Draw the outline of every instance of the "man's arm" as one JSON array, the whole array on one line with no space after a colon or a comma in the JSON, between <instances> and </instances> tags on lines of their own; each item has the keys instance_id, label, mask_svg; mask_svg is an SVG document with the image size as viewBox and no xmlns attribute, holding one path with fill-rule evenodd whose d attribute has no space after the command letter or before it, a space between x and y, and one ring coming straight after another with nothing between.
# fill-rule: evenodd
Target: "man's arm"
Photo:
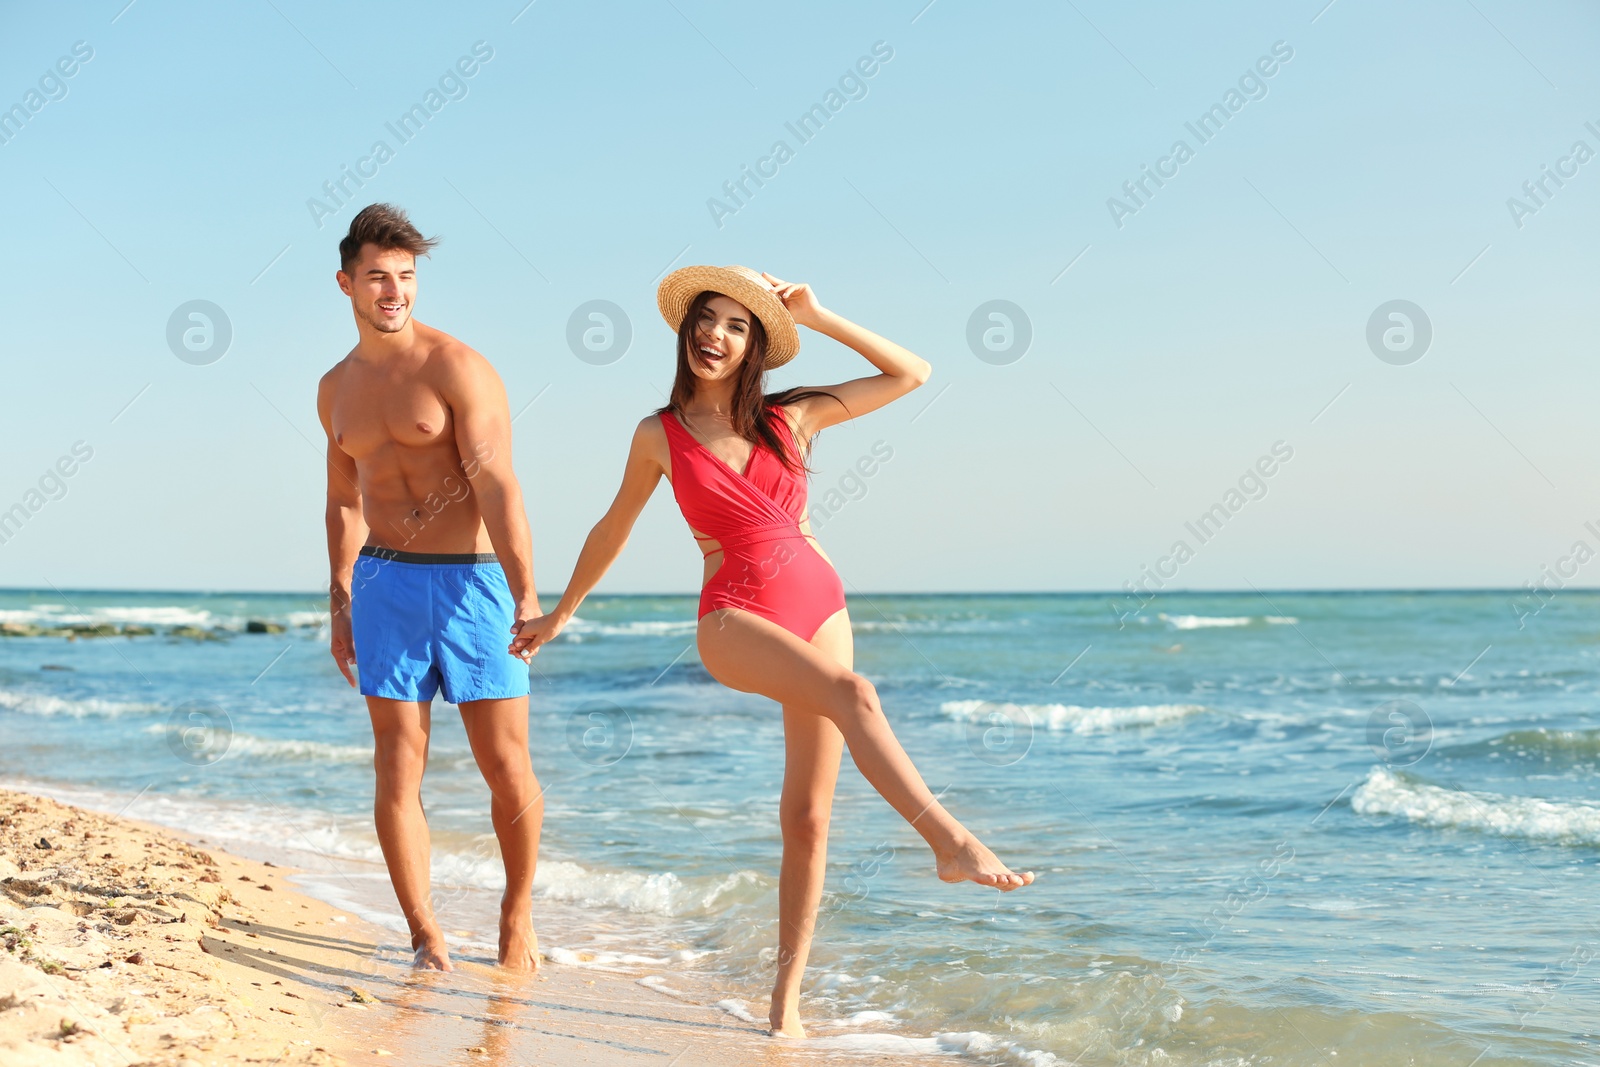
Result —
<instances>
[{"instance_id":1,"label":"man's arm","mask_svg":"<svg viewBox=\"0 0 1600 1067\"><path fill-rule=\"evenodd\" d=\"M512 467L511 419L505 391L498 374L484 357L463 346L448 355L442 391L453 416L456 441L464 473L470 481L488 535L505 574L515 603L518 623L541 615L533 574L531 536L521 490Z\"/></svg>"},{"instance_id":2,"label":"man's arm","mask_svg":"<svg viewBox=\"0 0 1600 1067\"><path fill-rule=\"evenodd\" d=\"M319 382L318 413L327 438L327 500L325 517L330 565L330 624L332 633L330 650L342 674L353 687L356 683L349 666L355 661L350 615L353 574L358 554L368 535L355 462L334 440L331 418L335 371L331 371Z\"/></svg>"}]
</instances>

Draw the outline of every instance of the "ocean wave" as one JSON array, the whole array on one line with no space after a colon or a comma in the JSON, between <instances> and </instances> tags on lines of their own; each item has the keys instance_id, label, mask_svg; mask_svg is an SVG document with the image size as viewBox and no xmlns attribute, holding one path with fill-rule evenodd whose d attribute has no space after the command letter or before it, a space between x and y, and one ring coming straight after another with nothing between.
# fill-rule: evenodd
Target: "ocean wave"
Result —
<instances>
[{"instance_id":1,"label":"ocean wave","mask_svg":"<svg viewBox=\"0 0 1600 1067\"><path fill-rule=\"evenodd\" d=\"M993 633L1013 629L1018 625L1018 620L1002 620L983 617L967 617L961 618L935 617L908 619L878 618L851 618L852 631L856 633L896 633L962 634Z\"/></svg>"},{"instance_id":2,"label":"ocean wave","mask_svg":"<svg viewBox=\"0 0 1600 1067\"><path fill-rule=\"evenodd\" d=\"M278 614L220 614L204 609L175 605L69 607L58 604L38 604L25 608L0 609L0 623L11 623L43 628L99 626L162 628L185 627L243 631L248 623L256 620L274 622L291 629L315 629L326 625L330 616L326 610L298 610Z\"/></svg>"},{"instance_id":3,"label":"ocean wave","mask_svg":"<svg viewBox=\"0 0 1600 1067\"><path fill-rule=\"evenodd\" d=\"M1292 625L1298 623L1298 618L1287 616L1229 616L1169 615L1163 613L1158 616L1175 630L1187 630L1207 628L1221 628L1244 627L1259 622L1268 625Z\"/></svg>"},{"instance_id":4,"label":"ocean wave","mask_svg":"<svg viewBox=\"0 0 1600 1067\"><path fill-rule=\"evenodd\" d=\"M235 732L228 740L223 758L232 759L243 757L271 760L297 760L348 763L366 763L372 761L374 754L373 746L339 744L292 738L286 739L268 738ZM165 723L154 723L144 728L144 732L163 734L173 728Z\"/></svg>"},{"instance_id":5,"label":"ocean wave","mask_svg":"<svg viewBox=\"0 0 1600 1067\"><path fill-rule=\"evenodd\" d=\"M350 763L368 763L374 758L374 748L370 746L339 744L297 739L273 739L244 734L233 734L227 750L227 758L252 757L264 759L303 760Z\"/></svg>"},{"instance_id":6,"label":"ocean wave","mask_svg":"<svg viewBox=\"0 0 1600 1067\"><path fill-rule=\"evenodd\" d=\"M563 635L581 639L589 635L608 636L687 636L696 632L699 623L697 619L637 620L626 622L595 622L573 615Z\"/></svg>"},{"instance_id":7,"label":"ocean wave","mask_svg":"<svg viewBox=\"0 0 1600 1067\"><path fill-rule=\"evenodd\" d=\"M1178 720L1206 710L1203 705L1173 704L1115 707L1086 707L1058 704L1019 704L968 699L944 702L940 707L942 713L957 720L973 722L988 722L995 713L1011 718L1024 714L1032 724L1053 731L1067 731L1082 735L1107 733L1130 728L1159 725Z\"/></svg>"},{"instance_id":8,"label":"ocean wave","mask_svg":"<svg viewBox=\"0 0 1600 1067\"><path fill-rule=\"evenodd\" d=\"M74 718L97 717L115 717L125 714L147 714L165 712L167 708L158 704L120 701L91 697L77 699L46 693L0 689L0 710L40 716L65 716Z\"/></svg>"},{"instance_id":9,"label":"ocean wave","mask_svg":"<svg viewBox=\"0 0 1600 1067\"><path fill-rule=\"evenodd\" d=\"M683 878L673 872L646 873L627 870L599 870L566 860L542 860L533 883L535 897L588 907L615 908L629 912L673 917L710 914L725 906L730 896L752 896L766 892L768 882L753 871L742 871L730 875ZM470 851L433 850L432 875L435 885L496 889L504 886L504 871L492 835L484 835L479 846Z\"/></svg>"},{"instance_id":10,"label":"ocean wave","mask_svg":"<svg viewBox=\"0 0 1600 1067\"><path fill-rule=\"evenodd\" d=\"M629 911L674 917L712 912L726 896L746 895L750 889L765 891L765 880L753 872L743 871L715 880L697 878L687 882L672 872L646 874L633 871L596 871L569 861L546 861L539 864L534 884L535 895L553 900L587 906L617 907ZM497 859L488 884L494 885L504 883Z\"/></svg>"},{"instance_id":11,"label":"ocean wave","mask_svg":"<svg viewBox=\"0 0 1600 1067\"><path fill-rule=\"evenodd\" d=\"M1600 757L1600 730L1555 730L1542 727L1514 730L1483 741L1453 746L1446 751L1453 756L1479 756L1505 753L1524 758L1541 758L1548 761L1582 761Z\"/></svg>"},{"instance_id":12,"label":"ocean wave","mask_svg":"<svg viewBox=\"0 0 1600 1067\"><path fill-rule=\"evenodd\" d=\"M0 622L13 622L44 626L92 625L104 623L170 626L189 625L208 627L217 624L217 618L210 611L176 606L121 607L104 606L81 611L70 609L63 605L42 604L26 609L0 610Z\"/></svg>"},{"instance_id":13,"label":"ocean wave","mask_svg":"<svg viewBox=\"0 0 1600 1067\"><path fill-rule=\"evenodd\" d=\"M1576 801L1554 800L1451 789L1403 777L1384 767L1374 767L1350 801L1354 812L1365 815L1398 815L1423 826L1475 830L1500 836L1575 844L1600 845L1600 807Z\"/></svg>"}]
</instances>

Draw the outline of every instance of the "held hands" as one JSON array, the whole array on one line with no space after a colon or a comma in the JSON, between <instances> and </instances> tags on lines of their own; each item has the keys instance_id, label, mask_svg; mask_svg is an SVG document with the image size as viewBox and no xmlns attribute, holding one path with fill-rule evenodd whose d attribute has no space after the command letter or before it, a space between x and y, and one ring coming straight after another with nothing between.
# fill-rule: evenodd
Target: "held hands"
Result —
<instances>
[{"instance_id":1,"label":"held hands","mask_svg":"<svg viewBox=\"0 0 1600 1067\"><path fill-rule=\"evenodd\" d=\"M810 286L805 283L791 283L783 281L766 272L762 272L762 276L773 286L775 293L798 325L802 325L815 330L819 329L824 311Z\"/></svg>"},{"instance_id":2,"label":"held hands","mask_svg":"<svg viewBox=\"0 0 1600 1067\"><path fill-rule=\"evenodd\" d=\"M514 636L508 647L508 654L530 663L542 645L552 640L562 632L569 619L557 614L541 614L528 618L518 618L509 630Z\"/></svg>"}]
</instances>

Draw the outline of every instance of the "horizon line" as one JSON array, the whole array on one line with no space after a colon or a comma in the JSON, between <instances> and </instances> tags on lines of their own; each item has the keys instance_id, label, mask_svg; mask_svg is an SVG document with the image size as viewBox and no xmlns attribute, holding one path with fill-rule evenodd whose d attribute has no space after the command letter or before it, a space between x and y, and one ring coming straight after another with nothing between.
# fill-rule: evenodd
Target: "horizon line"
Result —
<instances>
[{"instance_id":1,"label":"horizon line","mask_svg":"<svg viewBox=\"0 0 1600 1067\"><path fill-rule=\"evenodd\" d=\"M1150 595L1147 601L1174 595L1259 595L1263 592L1285 595L1440 594L1489 593L1529 594L1527 587L1473 586L1442 586L1430 587L1384 586L1331 588L1276 587L1239 589L1226 588L1210 589L1179 588L1165 589ZM0 593L153 595L190 596L289 596L324 600L328 595L325 591L226 589L205 589L145 588L0 586ZM884 597L1036 596L1085 597L1127 597L1133 595L1126 590L990 590L867 591L846 594L847 598ZM591 592L588 597L698 597L700 590L647 592ZM1549 593L1600 592L1600 586L1565 585ZM540 595L541 599L565 595L563 589Z\"/></svg>"}]
</instances>

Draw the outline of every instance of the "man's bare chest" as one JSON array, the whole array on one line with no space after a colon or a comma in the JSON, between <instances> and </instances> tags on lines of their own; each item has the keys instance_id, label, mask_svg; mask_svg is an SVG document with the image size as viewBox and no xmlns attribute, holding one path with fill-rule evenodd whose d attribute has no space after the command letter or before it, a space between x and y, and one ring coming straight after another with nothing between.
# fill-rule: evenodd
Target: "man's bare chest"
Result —
<instances>
[{"instance_id":1,"label":"man's bare chest","mask_svg":"<svg viewBox=\"0 0 1600 1067\"><path fill-rule=\"evenodd\" d=\"M346 375L334 397L331 419L335 442L353 458L360 459L390 445L425 447L452 440L454 428L450 410L434 388L422 381L378 374L352 368L356 373Z\"/></svg>"}]
</instances>

